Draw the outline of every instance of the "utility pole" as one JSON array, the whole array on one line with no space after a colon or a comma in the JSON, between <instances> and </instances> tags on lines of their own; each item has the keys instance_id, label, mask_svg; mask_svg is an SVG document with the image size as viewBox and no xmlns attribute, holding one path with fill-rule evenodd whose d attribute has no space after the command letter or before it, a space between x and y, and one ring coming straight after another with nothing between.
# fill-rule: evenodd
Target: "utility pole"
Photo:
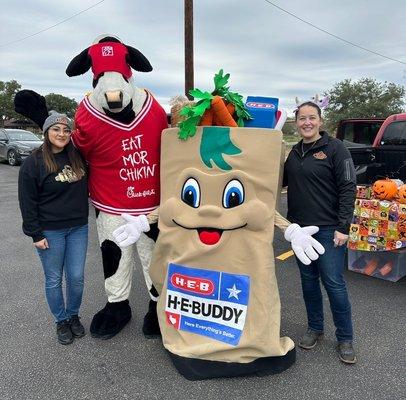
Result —
<instances>
[{"instance_id":1,"label":"utility pole","mask_svg":"<svg viewBox=\"0 0 406 400\"><path fill-rule=\"evenodd\" d=\"M194 75L193 52L193 0L184 0L184 28L185 58L185 94L190 100L194 99L189 94L189 90L194 88Z\"/></svg>"}]
</instances>

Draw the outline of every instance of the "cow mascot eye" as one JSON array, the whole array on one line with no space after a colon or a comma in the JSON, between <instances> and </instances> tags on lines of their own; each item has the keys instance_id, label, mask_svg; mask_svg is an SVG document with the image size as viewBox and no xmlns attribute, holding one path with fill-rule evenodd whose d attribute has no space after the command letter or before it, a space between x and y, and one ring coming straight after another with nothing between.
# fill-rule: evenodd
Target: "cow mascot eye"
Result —
<instances>
[{"instance_id":1,"label":"cow mascot eye","mask_svg":"<svg viewBox=\"0 0 406 400\"><path fill-rule=\"evenodd\" d=\"M198 208L200 204L200 188L198 183L196 179L192 178L188 178L190 179L187 179L183 186L181 196L182 201L194 208Z\"/></svg>"},{"instance_id":2,"label":"cow mascot eye","mask_svg":"<svg viewBox=\"0 0 406 400\"><path fill-rule=\"evenodd\" d=\"M223 197L223 207L228 208L232 208L238 206L244 202L244 188L239 180L234 179L229 182L226 186L224 190Z\"/></svg>"}]
</instances>

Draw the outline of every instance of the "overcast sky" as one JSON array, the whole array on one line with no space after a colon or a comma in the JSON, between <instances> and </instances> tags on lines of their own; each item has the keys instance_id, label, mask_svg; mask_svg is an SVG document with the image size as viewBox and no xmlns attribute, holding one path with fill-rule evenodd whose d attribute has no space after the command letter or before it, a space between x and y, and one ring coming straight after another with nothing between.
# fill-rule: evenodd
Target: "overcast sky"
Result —
<instances>
[{"instance_id":1,"label":"overcast sky","mask_svg":"<svg viewBox=\"0 0 406 400\"><path fill-rule=\"evenodd\" d=\"M231 74L230 89L246 95L279 97L281 106L289 110L293 109L295 96L304 99L331 89L335 83L347 78L369 77L402 85L406 84L406 65L386 59L344 43L310 26L279 10L264 0L194 0L194 49L195 87L211 91L213 87L212 78L221 67ZM80 101L85 93L91 90L91 71L79 77L67 78L65 69L72 58L90 45L95 38L104 32L119 36L124 43L139 49L149 60L154 69L149 73L133 73L137 86L148 88L167 109L170 97L184 93L184 47L183 0L106 0L95 7L49 30L13 44L6 44L45 29L99 2L99 0L40 1L12 0L1 0L0 47L0 81L16 79L25 89L32 89L42 94L59 93ZM281 7L318 27L371 50L406 63L406 0L310 0L273 0Z\"/></svg>"}]
</instances>

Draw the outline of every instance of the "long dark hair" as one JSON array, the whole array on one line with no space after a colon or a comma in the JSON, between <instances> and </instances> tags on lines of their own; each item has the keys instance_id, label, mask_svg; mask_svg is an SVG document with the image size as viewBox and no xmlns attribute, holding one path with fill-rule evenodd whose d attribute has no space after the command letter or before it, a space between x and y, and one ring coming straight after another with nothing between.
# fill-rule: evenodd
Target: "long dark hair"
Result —
<instances>
[{"instance_id":1,"label":"long dark hair","mask_svg":"<svg viewBox=\"0 0 406 400\"><path fill-rule=\"evenodd\" d=\"M55 159L54 154L52 151L52 145L49 139L48 130L44 135L44 141L42 145L35 151L36 155L42 154L47 173L56 173L58 170L58 166ZM85 164L83 159L78 150L73 146L71 139L65 147L64 152L66 149L69 160L71 166L74 172L78 177L82 176L85 171Z\"/></svg>"}]
</instances>

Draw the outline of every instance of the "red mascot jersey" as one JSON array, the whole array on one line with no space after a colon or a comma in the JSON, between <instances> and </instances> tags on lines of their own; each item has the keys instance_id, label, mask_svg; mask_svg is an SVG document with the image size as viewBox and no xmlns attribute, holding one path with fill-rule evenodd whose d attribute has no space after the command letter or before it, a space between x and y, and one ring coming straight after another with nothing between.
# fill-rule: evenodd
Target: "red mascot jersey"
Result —
<instances>
[{"instance_id":1,"label":"red mascot jersey","mask_svg":"<svg viewBox=\"0 0 406 400\"><path fill-rule=\"evenodd\" d=\"M75 116L76 128L72 135L72 140L75 146L79 149L89 165L89 189L91 201L96 208L107 213L114 214L129 213L133 215L147 214L153 210L159 205L160 161L160 139L162 130L167 128L166 113L149 92L142 110L131 123L125 124L114 120L92 106L87 97L81 102Z\"/></svg>"}]
</instances>

